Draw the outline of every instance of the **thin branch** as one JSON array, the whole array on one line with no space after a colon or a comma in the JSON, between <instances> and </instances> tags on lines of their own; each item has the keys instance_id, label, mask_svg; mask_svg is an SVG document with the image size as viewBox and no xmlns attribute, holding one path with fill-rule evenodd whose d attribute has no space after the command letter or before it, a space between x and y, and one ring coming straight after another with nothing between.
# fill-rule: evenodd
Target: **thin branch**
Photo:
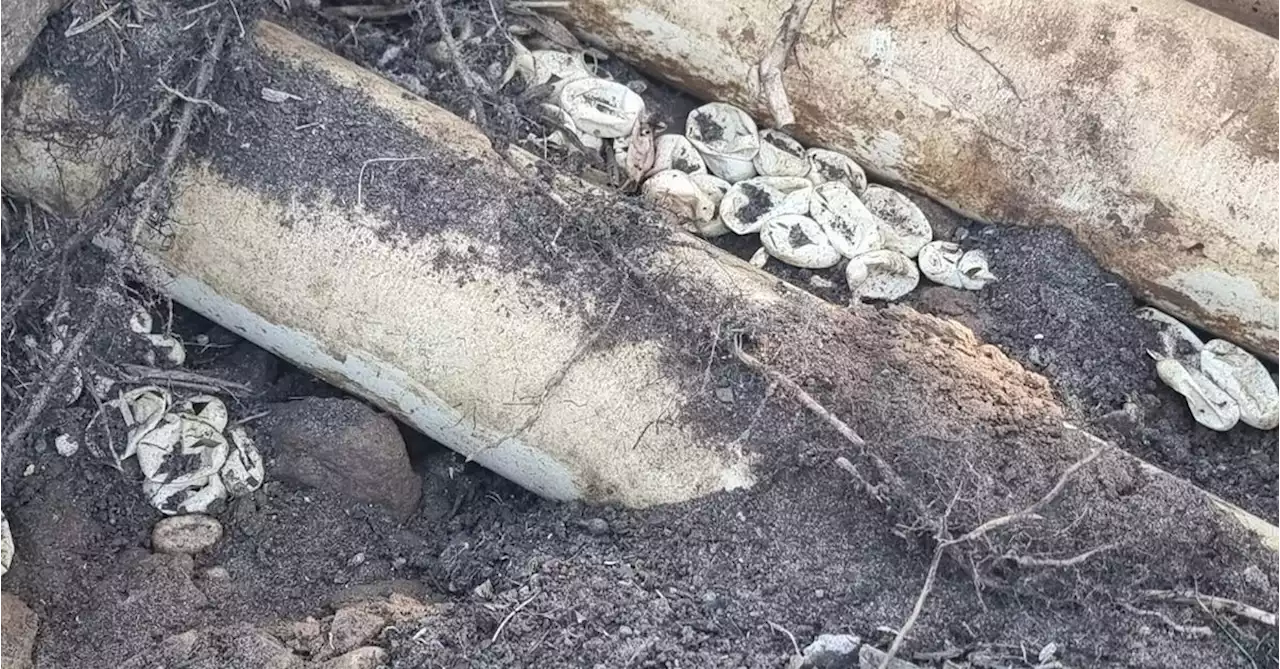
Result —
<instances>
[{"instance_id":1,"label":"thin branch","mask_svg":"<svg viewBox=\"0 0 1280 669\"><path fill-rule=\"evenodd\" d=\"M865 442L850 426L829 411L794 381L785 375L772 369L743 350L739 338L735 337L731 343L732 351L735 357L749 367L767 377L790 391L804 406L824 420L852 444L862 446Z\"/></svg>"},{"instance_id":2,"label":"thin branch","mask_svg":"<svg viewBox=\"0 0 1280 669\"><path fill-rule=\"evenodd\" d=\"M1211 610L1228 613L1254 621L1268 627L1275 627L1277 623L1277 614L1228 598L1205 595L1191 591L1159 590L1148 590L1143 593L1143 598L1155 601L1168 601L1181 604L1199 604Z\"/></svg>"},{"instance_id":3,"label":"thin branch","mask_svg":"<svg viewBox=\"0 0 1280 669\"><path fill-rule=\"evenodd\" d=\"M1033 504L1014 513L989 520L959 538L950 541L955 544L974 540L996 529L1036 516L1038 512L1057 498L1078 470L1095 460L1101 453L1101 448L1094 448L1083 458L1079 460L1064 471L1050 491Z\"/></svg>"},{"instance_id":4,"label":"thin branch","mask_svg":"<svg viewBox=\"0 0 1280 669\"><path fill-rule=\"evenodd\" d=\"M135 231L140 225L149 223L161 191L161 184L167 183L184 148L199 105L184 99L183 109L159 167L139 188L136 194L140 196L142 202L135 220ZM198 69L194 88L191 97L197 99L201 98L212 79L215 65L220 58L232 22L231 18L224 18L218 28L214 39L202 60Z\"/></svg>"},{"instance_id":5,"label":"thin branch","mask_svg":"<svg viewBox=\"0 0 1280 669\"><path fill-rule=\"evenodd\" d=\"M1006 556L1020 566L1029 567L1041 567L1062 568L1076 566L1086 561L1099 553L1114 549L1120 545L1117 541L1084 552L1070 558L1057 559L1053 558L1042 558L1031 556L1012 555Z\"/></svg>"},{"instance_id":6,"label":"thin branch","mask_svg":"<svg viewBox=\"0 0 1280 669\"><path fill-rule=\"evenodd\" d=\"M504 618L500 623L495 632L491 638L491 643L495 643L508 623L513 619L515 615L535 599L542 591L537 591L527 599L516 605Z\"/></svg>"},{"instance_id":7,"label":"thin branch","mask_svg":"<svg viewBox=\"0 0 1280 669\"><path fill-rule=\"evenodd\" d=\"M782 17L782 23L770 48L758 64L758 72L761 84L761 91L772 116L776 127L780 129L794 124L795 120L783 81L782 73L788 56L794 48L814 0L794 0Z\"/></svg>"},{"instance_id":8,"label":"thin branch","mask_svg":"<svg viewBox=\"0 0 1280 669\"><path fill-rule=\"evenodd\" d=\"M441 32L441 39L446 49L450 54L450 59L464 87L470 92L472 99L472 108L482 127L486 125L484 111L480 103L478 87L483 89L485 93L491 92L486 81L482 78L470 71L463 58L462 54L454 37L452 25L447 19L443 9L441 0L430 0L431 9Z\"/></svg>"},{"instance_id":9,"label":"thin branch","mask_svg":"<svg viewBox=\"0 0 1280 669\"><path fill-rule=\"evenodd\" d=\"M1187 626L1178 623L1164 613L1140 608L1128 603L1121 603L1120 606L1126 610L1137 615L1156 618L1173 630L1184 635L1196 637L1208 637L1213 636L1213 630L1207 626Z\"/></svg>"},{"instance_id":10,"label":"thin branch","mask_svg":"<svg viewBox=\"0 0 1280 669\"><path fill-rule=\"evenodd\" d=\"M60 383L96 329L105 300L102 296L98 296L82 329L66 346L54 367L46 377L39 390L27 406L21 421L4 435L1 457L5 462L11 461L10 455L14 446L22 441L33 427L52 398Z\"/></svg>"}]
</instances>

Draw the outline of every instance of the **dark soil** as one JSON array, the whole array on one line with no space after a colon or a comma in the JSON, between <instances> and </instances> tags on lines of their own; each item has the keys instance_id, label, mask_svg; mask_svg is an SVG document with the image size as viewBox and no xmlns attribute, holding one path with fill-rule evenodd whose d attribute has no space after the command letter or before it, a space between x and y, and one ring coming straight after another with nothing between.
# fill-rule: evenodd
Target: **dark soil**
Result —
<instances>
[{"instance_id":1,"label":"dark soil","mask_svg":"<svg viewBox=\"0 0 1280 669\"><path fill-rule=\"evenodd\" d=\"M884 647L883 626L900 626L924 580L932 543L901 524L916 521L906 509L882 505L829 465L835 454L859 457L825 425L727 354L717 326L684 317L690 313L715 314L749 332L748 346L842 414L857 410L856 428L910 483L933 512L962 529L1035 500L1086 447L1063 431L1045 385L992 350L959 343L947 359L920 361L943 349L897 331L915 327L947 340L964 337L931 318L861 307L814 326L811 305L799 298L793 312L765 315L710 303L644 269L645 254L669 241L659 216L629 200L613 200L569 215L548 202L539 184L495 183L473 165L410 162L386 170L364 185L367 206L414 213L409 226L388 232L385 243L405 244L484 216L490 199L518 205L482 238L508 251L505 269L561 278L566 302L587 287L596 295L626 289L629 325L601 338L601 347L631 338L659 338L678 364L707 373L734 400L700 399L686 413L708 430L747 429L745 446L762 456L754 489L640 512L543 502L418 437L410 448L424 483L421 512L399 525L380 510L274 481L220 515L228 536L194 563L148 556L150 527L158 517L139 494L136 472L108 468L101 447L64 460L47 446L65 423L49 417L22 451L6 454L4 507L14 530L19 555L4 584L43 616L38 667L103 666L146 652L165 636L205 625L269 624L321 614L347 591L399 583L453 608L428 628L387 630L382 640L397 667L781 667L793 646L771 623L793 632L802 645L821 632L852 632ZM1274 666L1275 632L1180 607L1163 611L1185 625L1214 625L1214 637L1191 640L1119 606L1138 588L1194 587L1263 604L1274 598L1276 573L1257 569L1269 559L1234 528L1214 519L1196 494L1108 455L1045 514L1044 521L967 552L978 572L997 581L978 591L967 569L947 560L908 652L959 649L961 658L987 652L1005 658L995 666L1022 666L1051 641L1069 666ZM964 319L1021 360L1039 345L1045 370L1073 413L1099 426L1133 391L1161 397L1140 350L1144 335L1128 319L1113 327L1105 319L1133 310L1122 288L1110 302L1090 263L1075 272L1054 265L1083 262L1077 246L1001 230L988 236L972 229L967 245L987 238L1002 290L977 294L922 293L922 307ZM205 122L190 148L229 176L279 186L282 200L306 185L353 197L362 161L382 155L408 155L423 144L357 100L328 98L305 70L285 78L305 102L276 108L258 99L259 88L276 82L236 47L211 93L233 120ZM59 272L10 275L11 267L49 268L60 222L17 205L5 222L5 422L38 381L39 363L7 369L24 335L48 335L44 316L64 292ZM269 400L338 393L187 311L174 307L173 332L194 345L191 369L252 385L256 393L231 406L234 416L251 416ZM464 116L480 110L495 141L522 141L532 127L519 99L470 96L449 69L400 54L383 69ZM420 54L435 35L419 21L353 26L300 17L292 25L368 63L378 63L393 44ZM62 53L57 66L95 72L91 56L110 42L104 31L83 36L69 57L58 46L70 16L55 18L41 53ZM1066 570L1025 570L1007 554L1066 556L1124 538L1106 558ZM102 254L78 247L68 257L70 291L89 292L109 277ZM142 353L111 334L109 326L87 357L118 366ZM477 72L504 61L503 40L495 36L465 49ZM1015 280L1008 251L1025 245L1048 255ZM1142 423L1168 438L1175 403L1166 401ZM1080 303L1030 292L1051 283L1075 287ZM286 156L229 150L254 142L297 148ZM1102 365L1091 358L1137 347L1140 354ZM35 285L10 313L10 286ZM456 270L479 258L444 256L435 260ZM144 293L135 297L163 315L169 306ZM103 321L117 324L128 314L124 300ZM203 33L197 28L181 53L197 53ZM618 269L615 252L640 266L634 274ZM488 5L461 7L482 25ZM835 268L830 296L839 301L843 283ZM958 408L930 403L943 396L963 398ZM226 567L229 579L210 578L204 567ZM560 253L545 251L558 226ZM154 76L152 64L125 78ZM297 129L316 122L322 138ZM139 91L135 113L151 108ZM71 407L92 414L88 397ZM1274 434L1266 460L1274 473Z\"/></svg>"},{"instance_id":2,"label":"dark soil","mask_svg":"<svg viewBox=\"0 0 1280 669\"><path fill-rule=\"evenodd\" d=\"M1148 350L1159 350L1152 328L1132 315L1142 305L1131 296L1121 279L1101 269L1070 235L1061 229L982 225L965 220L924 198L914 197L931 219L967 249L984 249L999 280L976 294L940 286L913 293L908 302L924 311L951 317L971 327L979 337L1002 348L1029 369L1045 375L1077 421L1093 427L1134 454L1190 480L1275 524L1277 518L1278 464L1277 430L1263 431L1242 425L1222 434L1196 424L1182 397L1158 380Z\"/></svg>"}]
</instances>

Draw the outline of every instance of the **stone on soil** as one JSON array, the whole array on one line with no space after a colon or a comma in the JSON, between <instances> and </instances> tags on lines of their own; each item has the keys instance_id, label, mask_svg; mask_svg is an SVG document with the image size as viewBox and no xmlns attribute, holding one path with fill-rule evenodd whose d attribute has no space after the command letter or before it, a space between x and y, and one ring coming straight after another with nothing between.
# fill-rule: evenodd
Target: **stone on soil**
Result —
<instances>
[{"instance_id":1,"label":"stone on soil","mask_svg":"<svg viewBox=\"0 0 1280 669\"><path fill-rule=\"evenodd\" d=\"M271 413L264 421L275 455L273 477L330 491L360 502L381 505L406 518L416 510L421 492L421 481L411 468L404 442L394 421L355 400L332 398L309 398L301 400L271 405Z\"/></svg>"},{"instance_id":2,"label":"stone on soil","mask_svg":"<svg viewBox=\"0 0 1280 669\"><path fill-rule=\"evenodd\" d=\"M198 514L168 517L156 523L152 535L152 547L155 552L164 553L194 555L210 548L222 537L223 529L219 521L209 516Z\"/></svg>"},{"instance_id":3,"label":"stone on soil","mask_svg":"<svg viewBox=\"0 0 1280 669\"><path fill-rule=\"evenodd\" d=\"M0 594L0 665L7 669L28 669L33 666L32 658L39 621L38 615L14 594Z\"/></svg>"},{"instance_id":4,"label":"stone on soil","mask_svg":"<svg viewBox=\"0 0 1280 669\"><path fill-rule=\"evenodd\" d=\"M863 645L859 653L859 669L879 669L879 668L888 654L869 645ZM919 669L915 664L899 659L895 657L888 665L887 669Z\"/></svg>"},{"instance_id":5,"label":"stone on soil","mask_svg":"<svg viewBox=\"0 0 1280 669\"><path fill-rule=\"evenodd\" d=\"M793 659L789 669L854 669L858 661L858 651L861 641L859 637L852 635L839 635L825 634L819 636L805 648L801 656Z\"/></svg>"},{"instance_id":6,"label":"stone on soil","mask_svg":"<svg viewBox=\"0 0 1280 669\"><path fill-rule=\"evenodd\" d=\"M189 667L193 668L250 667L257 669L304 669L304 660L297 656L272 636L248 624L235 624L224 627L196 629L168 637L155 646L135 655L120 665L120 669L152 669L156 667Z\"/></svg>"},{"instance_id":7,"label":"stone on soil","mask_svg":"<svg viewBox=\"0 0 1280 669\"><path fill-rule=\"evenodd\" d=\"M362 647L318 665L318 669L376 669L387 662L387 654L383 649L376 647Z\"/></svg>"},{"instance_id":8,"label":"stone on soil","mask_svg":"<svg viewBox=\"0 0 1280 669\"><path fill-rule=\"evenodd\" d=\"M343 653L356 648L371 640L379 633L386 623L383 617L375 613L366 606L356 606L342 609L335 613L330 628L330 636L333 653Z\"/></svg>"}]
</instances>

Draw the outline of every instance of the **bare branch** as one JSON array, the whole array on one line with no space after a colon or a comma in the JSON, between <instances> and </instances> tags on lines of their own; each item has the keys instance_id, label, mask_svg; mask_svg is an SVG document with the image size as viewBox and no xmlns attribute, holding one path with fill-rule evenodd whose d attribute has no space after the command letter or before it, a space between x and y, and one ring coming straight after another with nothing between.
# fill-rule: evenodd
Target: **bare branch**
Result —
<instances>
[{"instance_id":1,"label":"bare branch","mask_svg":"<svg viewBox=\"0 0 1280 669\"><path fill-rule=\"evenodd\" d=\"M1257 622L1268 627L1274 627L1278 624L1276 614L1238 601L1221 597L1211 596L1185 590L1180 591L1168 590L1149 590L1142 593L1145 599L1156 601L1168 601L1181 604L1199 604L1211 610L1228 613Z\"/></svg>"},{"instance_id":2,"label":"bare branch","mask_svg":"<svg viewBox=\"0 0 1280 669\"><path fill-rule=\"evenodd\" d=\"M1011 555L1005 556L1021 566L1028 567L1041 567L1064 568L1079 565L1099 553L1114 549L1119 546L1119 542L1112 542L1089 550L1069 558L1043 558L1032 556Z\"/></svg>"},{"instance_id":3,"label":"bare branch","mask_svg":"<svg viewBox=\"0 0 1280 669\"><path fill-rule=\"evenodd\" d=\"M1153 617L1158 619L1167 626L1177 632L1188 636L1201 637L1208 637L1213 635L1212 629L1207 626L1187 626L1178 623L1164 613L1140 608L1128 603L1121 603L1120 606L1126 610L1137 615L1148 617Z\"/></svg>"},{"instance_id":4,"label":"bare branch","mask_svg":"<svg viewBox=\"0 0 1280 669\"><path fill-rule=\"evenodd\" d=\"M861 446L866 442L851 429L847 424L824 407L794 381L769 367L743 350L739 339L735 337L731 345L734 356L743 363L787 389L808 409L823 419L852 444Z\"/></svg>"},{"instance_id":5,"label":"bare branch","mask_svg":"<svg viewBox=\"0 0 1280 669\"><path fill-rule=\"evenodd\" d=\"M775 126L780 129L796 123L784 85L782 74L788 56L794 48L814 0L793 0L792 4L782 17L782 23L770 48L759 62L758 71L764 98L774 120Z\"/></svg>"},{"instance_id":6,"label":"bare branch","mask_svg":"<svg viewBox=\"0 0 1280 669\"><path fill-rule=\"evenodd\" d=\"M978 527L962 536L949 542L955 544L974 540L998 528L1038 516L1038 512L1056 499L1065 488L1077 471L1090 463L1101 454L1101 448L1094 448L1083 458L1079 460L1064 471L1050 491L1033 504L1015 513L988 520Z\"/></svg>"}]
</instances>

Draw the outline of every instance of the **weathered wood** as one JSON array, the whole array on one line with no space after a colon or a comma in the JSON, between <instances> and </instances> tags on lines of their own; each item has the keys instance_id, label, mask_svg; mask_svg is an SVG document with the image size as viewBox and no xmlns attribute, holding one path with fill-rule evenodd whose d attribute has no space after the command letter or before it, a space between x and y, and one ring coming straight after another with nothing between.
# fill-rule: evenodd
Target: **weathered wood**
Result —
<instances>
[{"instance_id":1,"label":"weathered wood","mask_svg":"<svg viewBox=\"0 0 1280 669\"><path fill-rule=\"evenodd\" d=\"M1185 2L1166 0L1085 0L1052 2L995 0L878 2L850 0L815 5L784 78L800 139L848 152L876 176L916 189L975 219L1030 225L1057 225L1071 230L1105 267L1125 278L1138 294L1172 313L1273 359L1277 350L1277 101L1277 47L1274 39ZM613 52L702 98L737 103L761 120L769 118L752 73L772 42L789 3L772 0L580 0L565 9L565 18Z\"/></svg>"}]
</instances>

